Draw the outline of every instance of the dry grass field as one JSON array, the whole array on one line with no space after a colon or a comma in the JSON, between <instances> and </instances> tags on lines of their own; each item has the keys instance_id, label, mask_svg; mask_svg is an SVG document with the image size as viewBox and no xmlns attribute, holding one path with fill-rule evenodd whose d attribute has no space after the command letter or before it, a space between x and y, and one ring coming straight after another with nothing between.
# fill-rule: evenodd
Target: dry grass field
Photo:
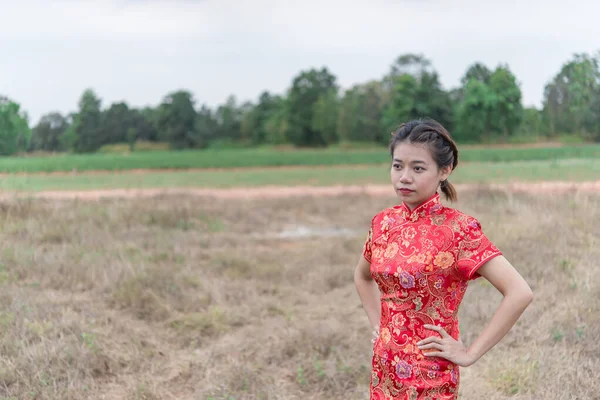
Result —
<instances>
[{"instance_id":1,"label":"dry grass field","mask_svg":"<svg viewBox=\"0 0 600 400\"><path fill-rule=\"evenodd\" d=\"M393 197L354 195L268 199L223 200L179 195L150 198L107 199L96 201L45 199L4 199L0 204L0 399L38 400L105 399L178 399L225 400L256 399L349 400L367 399L370 357L370 328L354 287L353 274L370 219L379 210L394 203ZM600 399L600 194L572 193L558 195L515 193L483 189L460 193L459 209L478 217L488 235L523 274L534 290L535 300L509 335L474 366L462 369L461 400L532 399ZM460 312L463 341L468 344L484 326L502 297L482 278L471 283Z\"/></svg>"}]
</instances>

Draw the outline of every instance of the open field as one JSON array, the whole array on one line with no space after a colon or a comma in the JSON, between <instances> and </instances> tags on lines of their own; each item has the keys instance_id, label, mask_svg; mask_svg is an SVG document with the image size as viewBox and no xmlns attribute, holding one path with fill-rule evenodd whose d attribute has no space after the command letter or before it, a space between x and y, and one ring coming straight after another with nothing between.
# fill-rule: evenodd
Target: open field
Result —
<instances>
[{"instance_id":1,"label":"open field","mask_svg":"<svg viewBox=\"0 0 600 400\"><path fill-rule=\"evenodd\" d=\"M5 175L0 178L0 191L84 190L119 188L183 188L188 187L203 188L258 187L266 185L283 185L287 186L304 185L322 186L339 185L389 184L389 164L368 166L304 167L248 168L208 170L168 171L102 172L69 174L61 173L45 174ZM576 182L600 180L600 157L596 159L568 159L552 161L541 161L494 163L461 163L449 180L454 183L495 183L545 181L571 181Z\"/></svg>"},{"instance_id":2,"label":"open field","mask_svg":"<svg viewBox=\"0 0 600 400\"><path fill-rule=\"evenodd\" d=\"M120 154L102 153L82 155L66 155L23 157L0 157L0 173L21 173L87 171L105 170L160 169L227 168L283 166L377 165L388 162L389 157L385 146L377 149L347 150L336 148L322 150L272 149L236 149L184 151L175 152L165 151L134 152L130 154ZM570 159L575 158L600 159L600 143L573 146L529 147L516 146L510 147L460 147L460 162L501 162Z\"/></svg>"},{"instance_id":3,"label":"open field","mask_svg":"<svg viewBox=\"0 0 600 400\"><path fill-rule=\"evenodd\" d=\"M351 277L372 215L395 201L392 197L356 195L218 201L181 195L160 197L94 201L33 199L5 200L0 203L0 238L2 245L0 335L0 398L25 400L74 399L304 399L366 399L370 358L370 330ZM600 195L580 193L544 195L481 190L463 192L457 207L479 218L486 232L531 283L536 298L519 323L502 342L475 365L462 370L461 399L593 399L600 391L597 378L600 367L600 234ZM472 282L460 313L463 340L468 344L485 324L501 298L494 288L482 280Z\"/></svg>"}]
</instances>

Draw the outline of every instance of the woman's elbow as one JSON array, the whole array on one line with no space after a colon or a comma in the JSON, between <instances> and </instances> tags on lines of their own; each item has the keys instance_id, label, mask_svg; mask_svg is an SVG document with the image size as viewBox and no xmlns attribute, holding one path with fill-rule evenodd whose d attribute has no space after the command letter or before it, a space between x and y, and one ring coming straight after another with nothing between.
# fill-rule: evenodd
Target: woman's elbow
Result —
<instances>
[{"instance_id":1,"label":"woman's elbow","mask_svg":"<svg viewBox=\"0 0 600 400\"><path fill-rule=\"evenodd\" d=\"M531 288L529 286L525 294L524 295L527 301L527 304L529 304L533 301L534 297L534 294Z\"/></svg>"},{"instance_id":2,"label":"woman's elbow","mask_svg":"<svg viewBox=\"0 0 600 400\"><path fill-rule=\"evenodd\" d=\"M516 293L515 294L518 298L520 303L521 303L526 307L532 302L534 298L534 294L531 288L527 284Z\"/></svg>"}]
</instances>

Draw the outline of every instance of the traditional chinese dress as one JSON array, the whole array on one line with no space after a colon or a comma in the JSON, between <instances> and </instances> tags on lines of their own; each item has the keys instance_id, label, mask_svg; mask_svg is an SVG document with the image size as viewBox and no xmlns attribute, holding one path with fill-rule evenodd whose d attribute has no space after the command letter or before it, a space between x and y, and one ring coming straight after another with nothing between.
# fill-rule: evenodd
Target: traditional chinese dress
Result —
<instances>
[{"instance_id":1,"label":"traditional chinese dress","mask_svg":"<svg viewBox=\"0 0 600 400\"><path fill-rule=\"evenodd\" d=\"M417 342L439 333L423 328L425 324L441 326L457 341L459 336L458 309L467 288L468 281L480 277L476 270L487 261L501 253L483 233L479 221L455 209L443 206L437 193L411 212L405 204L387 208L373 217L363 252L365 259L371 263L370 271L378 285L381 296L381 312L380 333L374 345L370 390L370 400L411 399L456 399L458 394L459 376L459 367L446 359L439 357L426 357L423 353L431 350L418 350Z\"/></svg>"}]
</instances>

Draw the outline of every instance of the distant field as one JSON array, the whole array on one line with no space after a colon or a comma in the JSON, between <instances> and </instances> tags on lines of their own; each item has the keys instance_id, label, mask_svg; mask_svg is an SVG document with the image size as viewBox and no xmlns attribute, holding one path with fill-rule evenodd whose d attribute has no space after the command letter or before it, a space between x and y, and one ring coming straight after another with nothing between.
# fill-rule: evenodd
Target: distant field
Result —
<instances>
[{"instance_id":1,"label":"distant field","mask_svg":"<svg viewBox=\"0 0 600 400\"><path fill-rule=\"evenodd\" d=\"M136 152L129 154L110 154L103 153L84 155L61 155L41 157L8 157L0 158L0 173L26 173L72 171L152 169L185 169L251 167L356 165L378 165L388 162L387 149L341 150L337 149L313 150L241 149L181 151L177 152L165 151ZM539 148L479 148L465 147L460 153L460 162L501 162L547 160L582 158L589 159L600 158L600 145L589 145Z\"/></svg>"},{"instance_id":2,"label":"distant field","mask_svg":"<svg viewBox=\"0 0 600 400\"><path fill-rule=\"evenodd\" d=\"M211 170L134 172L106 173L90 173L43 175L39 174L25 175L7 175L0 179L0 190L34 191L49 190L84 190L118 188L147 188L206 187L217 188L240 187L252 187L268 185L314 185L318 186L331 185L383 184L389 183L389 166L385 164L370 165L317 167L306 166L279 168L254 168ZM569 159L550 161L522 161L499 163L484 163L478 162L466 163L458 167L449 180L455 183L501 183L519 181L587 181L600 179L600 158L595 159Z\"/></svg>"}]
</instances>

